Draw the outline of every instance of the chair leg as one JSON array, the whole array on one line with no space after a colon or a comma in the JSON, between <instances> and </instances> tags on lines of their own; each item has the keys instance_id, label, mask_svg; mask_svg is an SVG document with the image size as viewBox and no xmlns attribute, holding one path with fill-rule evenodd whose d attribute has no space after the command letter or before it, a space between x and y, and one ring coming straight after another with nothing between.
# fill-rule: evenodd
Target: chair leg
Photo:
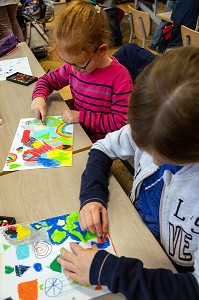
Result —
<instances>
[{"instance_id":1,"label":"chair leg","mask_svg":"<svg viewBox=\"0 0 199 300\"><path fill-rule=\"evenodd\" d=\"M139 22L139 24L142 34L143 39L142 40L142 48L146 47L145 46L146 36L143 24L142 18L138 18Z\"/></svg>"},{"instance_id":2,"label":"chair leg","mask_svg":"<svg viewBox=\"0 0 199 300\"><path fill-rule=\"evenodd\" d=\"M130 25L130 32L129 43L133 42L132 41L133 36L134 37L133 22L132 15L131 13L128 13L128 17Z\"/></svg>"}]
</instances>

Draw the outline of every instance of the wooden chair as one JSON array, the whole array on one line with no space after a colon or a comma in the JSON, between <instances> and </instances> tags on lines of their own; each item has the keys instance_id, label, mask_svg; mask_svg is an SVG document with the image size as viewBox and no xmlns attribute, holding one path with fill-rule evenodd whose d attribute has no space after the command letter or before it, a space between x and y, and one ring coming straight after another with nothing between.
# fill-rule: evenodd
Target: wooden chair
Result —
<instances>
[{"instance_id":1,"label":"wooden chair","mask_svg":"<svg viewBox=\"0 0 199 300\"><path fill-rule=\"evenodd\" d=\"M131 13L132 17L133 27L134 34L138 39L142 41L142 48L146 47L145 46L145 42L150 32L151 22L149 13L137 10L128 5L129 13Z\"/></svg>"},{"instance_id":2,"label":"wooden chair","mask_svg":"<svg viewBox=\"0 0 199 300\"><path fill-rule=\"evenodd\" d=\"M195 30L193 30L183 25L181 27L181 31L183 46L193 45L198 46L199 46L199 32Z\"/></svg>"}]
</instances>

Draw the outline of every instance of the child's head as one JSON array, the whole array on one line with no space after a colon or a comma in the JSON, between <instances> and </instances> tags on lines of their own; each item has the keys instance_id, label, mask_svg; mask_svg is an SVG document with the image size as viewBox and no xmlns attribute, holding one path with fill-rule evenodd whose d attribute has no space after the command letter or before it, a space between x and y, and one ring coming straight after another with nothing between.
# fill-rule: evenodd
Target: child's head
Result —
<instances>
[{"instance_id":1,"label":"child's head","mask_svg":"<svg viewBox=\"0 0 199 300\"><path fill-rule=\"evenodd\" d=\"M146 67L139 77L135 86L129 106L128 116L131 127L134 140L141 149L153 154L153 152L160 155L177 164L185 164L193 162L199 162L199 68L199 48L188 46L169 51L156 59L151 64Z\"/></svg>"},{"instance_id":2,"label":"child's head","mask_svg":"<svg viewBox=\"0 0 199 300\"><path fill-rule=\"evenodd\" d=\"M109 23L107 15L102 8L101 9L98 5L94 5L89 2L85 0L78 0L74 1L71 1L66 7L60 16L57 23L55 31L55 46L61 58L68 62L77 66L85 66L88 61L99 52L99 47L104 44L107 52L107 46L109 43L111 34L109 28ZM67 54L67 59L64 58Z\"/></svg>"}]
</instances>

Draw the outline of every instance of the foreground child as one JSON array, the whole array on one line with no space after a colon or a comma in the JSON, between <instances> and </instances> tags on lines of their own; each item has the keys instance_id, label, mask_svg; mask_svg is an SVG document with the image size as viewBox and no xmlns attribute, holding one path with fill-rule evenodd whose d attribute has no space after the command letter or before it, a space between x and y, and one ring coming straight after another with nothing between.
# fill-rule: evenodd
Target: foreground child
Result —
<instances>
[{"instance_id":1,"label":"foreground child","mask_svg":"<svg viewBox=\"0 0 199 300\"><path fill-rule=\"evenodd\" d=\"M130 75L126 69L113 57L108 55L108 45L110 41L109 21L107 16L103 9L84 0L77 0L69 3L61 15L59 19L55 33L56 42L55 47L60 57L65 63L62 67L41 77L37 83L33 93L33 101L31 107L37 118L45 122L46 113L46 99L53 90L58 90L70 84L70 86L74 102L74 110L66 109L62 116L63 120L69 123L80 123L88 134L92 141L102 138L108 133L119 129L127 123L127 112L129 96L132 90L132 80Z\"/></svg>"},{"instance_id":2,"label":"foreground child","mask_svg":"<svg viewBox=\"0 0 199 300\"><path fill-rule=\"evenodd\" d=\"M199 72L199 49L189 46L168 52L151 63L141 74L136 84L130 103L128 115L129 124L119 130L109 134L102 140L94 144L90 153L86 169L83 173L80 198L81 202L80 221L82 230L89 230L99 236L107 230L108 224L108 216L106 211L108 194L108 174L113 160L118 157L125 160L134 155L135 177L132 190L131 199L142 219L157 239L180 273L174 274L168 269L146 269L140 260L132 258L117 257L105 251L98 251L97 246L90 251L85 250L76 244L71 243L73 254L62 248L61 252L62 256L58 260L67 276L81 283L101 284L107 286L112 293L121 292L128 299L156 300L161 299L199 300L199 153ZM102 226L100 220L100 214L102 214Z\"/></svg>"}]
</instances>

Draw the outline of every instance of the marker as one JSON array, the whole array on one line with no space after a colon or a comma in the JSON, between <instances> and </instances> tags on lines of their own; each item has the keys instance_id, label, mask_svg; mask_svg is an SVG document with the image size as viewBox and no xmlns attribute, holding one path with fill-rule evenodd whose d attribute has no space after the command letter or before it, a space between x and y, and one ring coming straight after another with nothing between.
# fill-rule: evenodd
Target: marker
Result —
<instances>
[{"instance_id":1,"label":"marker","mask_svg":"<svg viewBox=\"0 0 199 300\"><path fill-rule=\"evenodd\" d=\"M0 220L0 225L1 227L9 225L7 220L5 219L1 221Z\"/></svg>"},{"instance_id":2,"label":"marker","mask_svg":"<svg viewBox=\"0 0 199 300\"><path fill-rule=\"evenodd\" d=\"M98 238L98 243L104 243L106 240L107 233L103 234L99 237ZM102 214L102 212L100 212L100 219L101 225L103 223Z\"/></svg>"},{"instance_id":3,"label":"marker","mask_svg":"<svg viewBox=\"0 0 199 300\"><path fill-rule=\"evenodd\" d=\"M15 51L18 47L18 45L15 46L17 47L15 47L10 51L5 55L7 56Z\"/></svg>"}]
</instances>

